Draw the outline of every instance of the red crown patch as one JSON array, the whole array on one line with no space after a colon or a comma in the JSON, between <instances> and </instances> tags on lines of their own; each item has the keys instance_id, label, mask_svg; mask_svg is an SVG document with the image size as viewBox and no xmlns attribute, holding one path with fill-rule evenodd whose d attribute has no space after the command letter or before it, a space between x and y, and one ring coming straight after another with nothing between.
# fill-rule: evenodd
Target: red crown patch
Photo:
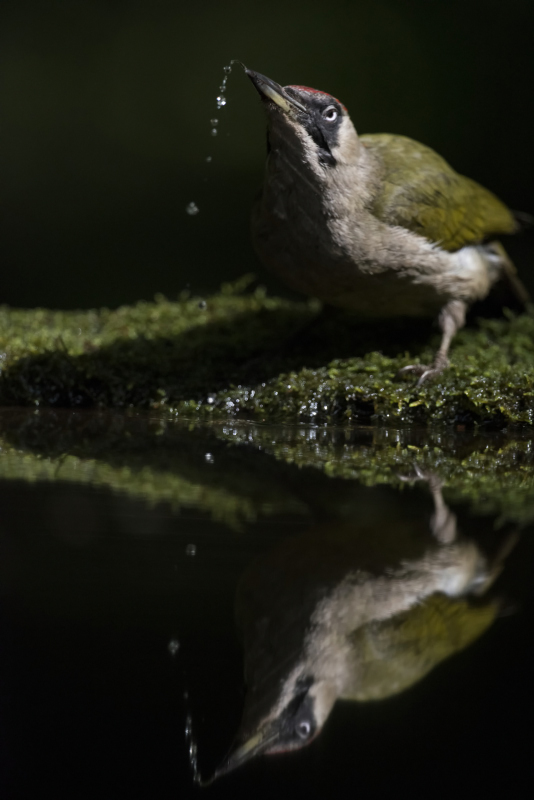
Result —
<instances>
[{"instance_id":1,"label":"red crown patch","mask_svg":"<svg viewBox=\"0 0 534 800\"><path fill-rule=\"evenodd\" d=\"M320 94L330 96L339 103L346 112L347 110L344 104L336 98L329 94L320 90L313 89L313 88L301 85L290 85L288 88L300 89L310 93Z\"/></svg>"}]
</instances>

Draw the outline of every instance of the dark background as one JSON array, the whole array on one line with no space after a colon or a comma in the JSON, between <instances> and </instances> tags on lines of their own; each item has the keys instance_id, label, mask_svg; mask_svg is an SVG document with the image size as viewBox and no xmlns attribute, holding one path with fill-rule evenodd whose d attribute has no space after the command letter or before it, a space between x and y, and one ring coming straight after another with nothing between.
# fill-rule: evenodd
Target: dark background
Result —
<instances>
[{"instance_id":1,"label":"dark background","mask_svg":"<svg viewBox=\"0 0 534 800\"><path fill-rule=\"evenodd\" d=\"M532 184L534 125L532 112L534 5L530 0L487 2L404 0L230 2L143 0L119 3L100 0L3 0L0 13L0 255L2 266L1 302L19 306L84 307L129 303L162 292L172 298L186 287L203 294L249 271L260 271L247 236L250 201L261 180L264 155L263 119L260 104L244 75L236 67L229 79L226 108L217 113L215 102L224 67L233 57L283 83L301 83L326 90L343 99L359 132L394 132L411 136L435 148L457 168L490 188L514 209L534 212ZM527 283L534 250L532 233L510 248ZM219 136L211 138L209 119L219 118ZM201 213L189 217L184 209L193 200ZM271 290L282 291L275 280L262 275Z\"/></svg>"}]
</instances>

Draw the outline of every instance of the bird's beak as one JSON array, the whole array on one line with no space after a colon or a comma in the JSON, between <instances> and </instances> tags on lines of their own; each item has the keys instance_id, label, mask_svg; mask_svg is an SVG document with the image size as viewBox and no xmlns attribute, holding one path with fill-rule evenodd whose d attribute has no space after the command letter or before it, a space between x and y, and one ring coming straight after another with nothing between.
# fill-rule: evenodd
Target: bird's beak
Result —
<instances>
[{"instance_id":1,"label":"bird's beak","mask_svg":"<svg viewBox=\"0 0 534 800\"><path fill-rule=\"evenodd\" d=\"M208 786L221 777L228 774L257 756L267 753L275 743L279 736L276 726L267 724L254 734L243 743L235 745L211 778L201 782L201 786Z\"/></svg>"},{"instance_id":2,"label":"bird's beak","mask_svg":"<svg viewBox=\"0 0 534 800\"><path fill-rule=\"evenodd\" d=\"M283 110L287 113L292 113L296 110L306 113L308 112L305 106L287 93L280 85L265 76L246 68L246 73L259 93L271 100Z\"/></svg>"}]
</instances>

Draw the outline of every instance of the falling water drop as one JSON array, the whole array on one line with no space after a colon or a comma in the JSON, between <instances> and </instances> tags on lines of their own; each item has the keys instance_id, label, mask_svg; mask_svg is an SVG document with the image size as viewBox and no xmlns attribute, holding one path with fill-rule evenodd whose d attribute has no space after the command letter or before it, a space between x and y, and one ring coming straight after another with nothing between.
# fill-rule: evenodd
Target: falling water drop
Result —
<instances>
[{"instance_id":1,"label":"falling water drop","mask_svg":"<svg viewBox=\"0 0 534 800\"><path fill-rule=\"evenodd\" d=\"M187 205L185 210L187 214L193 216L199 213L199 209L195 202L192 201Z\"/></svg>"},{"instance_id":2,"label":"falling water drop","mask_svg":"<svg viewBox=\"0 0 534 800\"><path fill-rule=\"evenodd\" d=\"M223 109L227 104L227 99L226 94L228 78L232 70L233 65L238 64L242 69L246 70L245 65L240 61L236 59L232 59L229 64L223 67L224 75L218 90L218 94L216 98L216 105L218 110ZM214 137L218 136L219 132L218 126L220 121L217 117L210 120L210 135ZM192 215L198 213L198 209L195 204L190 204L187 208L187 213ZM208 156L205 160L207 164L212 162L212 156ZM207 176L202 180L207 181ZM226 135L229 136L228 132Z\"/></svg>"},{"instance_id":3,"label":"falling water drop","mask_svg":"<svg viewBox=\"0 0 534 800\"><path fill-rule=\"evenodd\" d=\"M188 544L185 549L185 551L186 555L192 557L196 555L197 549L195 544Z\"/></svg>"},{"instance_id":4,"label":"falling water drop","mask_svg":"<svg viewBox=\"0 0 534 800\"><path fill-rule=\"evenodd\" d=\"M187 740L189 739L192 733L192 720L191 715L188 714L186 717L185 724L185 735Z\"/></svg>"},{"instance_id":5,"label":"falling water drop","mask_svg":"<svg viewBox=\"0 0 534 800\"><path fill-rule=\"evenodd\" d=\"M190 762L194 772L196 771L197 763L197 746L195 742L191 741L189 746L189 750Z\"/></svg>"},{"instance_id":6,"label":"falling water drop","mask_svg":"<svg viewBox=\"0 0 534 800\"><path fill-rule=\"evenodd\" d=\"M237 59L233 59L230 61L230 65L238 64L243 70L246 70L247 68L245 64L241 61Z\"/></svg>"},{"instance_id":7,"label":"falling water drop","mask_svg":"<svg viewBox=\"0 0 534 800\"><path fill-rule=\"evenodd\" d=\"M201 783L201 777L198 769L197 748L197 744L193 737L192 724L192 719L190 714L187 714L185 722L185 731L184 729L186 745L188 745L188 753L190 766L193 776L194 783Z\"/></svg>"},{"instance_id":8,"label":"falling water drop","mask_svg":"<svg viewBox=\"0 0 534 800\"><path fill-rule=\"evenodd\" d=\"M177 653L179 649L180 645L178 640L174 638L173 638L169 641L168 646L168 650L172 657L174 657Z\"/></svg>"}]
</instances>

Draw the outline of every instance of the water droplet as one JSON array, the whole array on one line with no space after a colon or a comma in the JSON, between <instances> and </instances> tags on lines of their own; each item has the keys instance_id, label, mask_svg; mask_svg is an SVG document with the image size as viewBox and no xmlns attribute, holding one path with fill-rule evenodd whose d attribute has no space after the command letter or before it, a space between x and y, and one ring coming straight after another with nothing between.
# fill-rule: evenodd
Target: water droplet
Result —
<instances>
[{"instance_id":1,"label":"water droplet","mask_svg":"<svg viewBox=\"0 0 534 800\"><path fill-rule=\"evenodd\" d=\"M218 120L217 118L214 118L210 120L210 124L213 126L217 126L219 121Z\"/></svg>"},{"instance_id":2,"label":"water droplet","mask_svg":"<svg viewBox=\"0 0 534 800\"><path fill-rule=\"evenodd\" d=\"M230 74L232 70L231 66L229 65L230 66L225 66L223 69L226 75Z\"/></svg>"},{"instance_id":3,"label":"water droplet","mask_svg":"<svg viewBox=\"0 0 534 800\"><path fill-rule=\"evenodd\" d=\"M213 136L217 136L218 132L217 128L212 128L211 131L211 135Z\"/></svg>"},{"instance_id":4,"label":"water droplet","mask_svg":"<svg viewBox=\"0 0 534 800\"><path fill-rule=\"evenodd\" d=\"M214 456L210 453L206 453L205 456L205 461L208 463L214 463Z\"/></svg>"},{"instance_id":5,"label":"water droplet","mask_svg":"<svg viewBox=\"0 0 534 800\"><path fill-rule=\"evenodd\" d=\"M207 302L204 300L200 300L198 303L198 308L201 310L206 310L207 306Z\"/></svg>"},{"instance_id":6,"label":"water droplet","mask_svg":"<svg viewBox=\"0 0 534 800\"><path fill-rule=\"evenodd\" d=\"M173 638L169 641L168 646L168 650L170 654L174 657L178 651L180 646L179 642L177 639Z\"/></svg>"},{"instance_id":7,"label":"water droplet","mask_svg":"<svg viewBox=\"0 0 534 800\"><path fill-rule=\"evenodd\" d=\"M206 160L207 163L211 163L212 159L212 156L207 156L205 160Z\"/></svg>"},{"instance_id":8,"label":"water droplet","mask_svg":"<svg viewBox=\"0 0 534 800\"><path fill-rule=\"evenodd\" d=\"M225 106L227 102L226 97L223 95L219 95L216 99L218 109L219 108L221 108Z\"/></svg>"},{"instance_id":9,"label":"water droplet","mask_svg":"<svg viewBox=\"0 0 534 800\"><path fill-rule=\"evenodd\" d=\"M197 745L193 737L192 724L192 719L189 713L187 714L185 722L185 740L188 747L189 761L195 783L201 783L201 777L198 769L197 750Z\"/></svg>"},{"instance_id":10,"label":"water droplet","mask_svg":"<svg viewBox=\"0 0 534 800\"><path fill-rule=\"evenodd\" d=\"M210 404L210 405L215 403L216 397L215 395L211 394L209 394L206 399L207 403Z\"/></svg>"},{"instance_id":11,"label":"water droplet","mask_svg":"<svg viewBox=\"0 0 534 800\"><path fill-rule=\"evenodd\" d=\"M199 209L195 202L190 202L186 207L186 213L193 216L199 213Z\"/></svg>"},{"instance_id":12,"label":"water droplet","mask_svg":"<svg viewBox=\"0 0 534 800\"><path fill-rule=\"evenodd\" d=\"M197 550L196 545L192 544L188 544L185 549L185 552L187 556L191 556L192 557L196 555Z\"/></svg>"}]
</instances>

